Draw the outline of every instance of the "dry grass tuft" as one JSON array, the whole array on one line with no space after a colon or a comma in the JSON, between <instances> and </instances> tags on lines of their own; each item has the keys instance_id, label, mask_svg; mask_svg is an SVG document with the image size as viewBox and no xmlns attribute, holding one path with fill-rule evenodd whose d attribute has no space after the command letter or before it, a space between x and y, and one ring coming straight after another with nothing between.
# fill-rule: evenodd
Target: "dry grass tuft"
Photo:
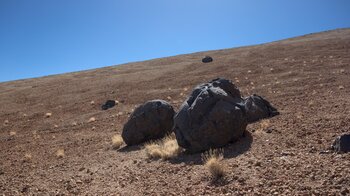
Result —
<instances>
[{"instance_id":1,"label":"dry grass tuft","mask_svg":"<svg viewBox=\"0 0 350 196\"><path fill-rule=\"evenodd\" d=\"M166 160L169 159L176 157L182 150L179 146L176 140L174 135L169 135L165 137L162 140L150 142L146 144L145 145L146 153L149 158L160 159Z\"/></svg>"},{"instance_id":2,"label":"dry grass tuft","mask_svg":"<svg viewBox=\"0 0 350 196\"><path fill-rule=\"evenodd\" d=\"M65 150L63 149L59 149L58 151L57 149L56 156L59 158L63 158L65 155Z\"/></svg>"},{"instance_id":3,"label":"dry grass tuft","mask_svg":"<svg viewBox=\"0 0 350 196\"><path fill-rule=\"evenodd\" d=\"M226 175L226 167L223 163L222 161L223 159L223 151L221 150L214 150L210 149L210 150L202 154L202 159L204 163L204 165L208 170L211 176L213 181L216 181L222 178Z\"/></svg>"},{"instance_id":4,"label":"dry grass tuft","mask_svg":"<svg viewBox=\"0 0 350 196\"><path fill-rule=\"evenodd\" d=\"M114 135L112 138L112 145L113 149L118 149L122 146L124 142L121 136L122 135Z\"/></svg>"},{"instance_id":5,"label":"dry grass tuft","mask_svg":"<svg viewBox=\"0 0 350 196\"><path fill-rule=\"evenodd\" d=\"M265 119L260 122L260 128L259 126L258 131L266 131L270 126L270 120L269 119Z\"/></svg>"},{"instance_id":6,"label":"dry grass tuft","mask_svg":"<svg viewBox=\"0 0 350 196\"><path fill-rule=\"evenodd\" d=\"M32 159L32 155L30 153L26 153L24 156L24 160L26 161L30 161Z\"/></svg>"}]
</instances>

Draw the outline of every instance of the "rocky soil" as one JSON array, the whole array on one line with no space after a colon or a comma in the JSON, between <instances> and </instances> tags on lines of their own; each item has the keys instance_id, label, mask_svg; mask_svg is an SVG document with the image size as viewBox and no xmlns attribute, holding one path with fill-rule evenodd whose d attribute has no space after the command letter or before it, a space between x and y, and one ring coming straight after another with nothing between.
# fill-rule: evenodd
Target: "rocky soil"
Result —
<instances>
[{"instance_id":1,"label":"rocky soil","mask_svg":"<svg viewBox=\"0 0 350 196\"><path fill-rule=\"evenodd\" d=\"M339 29L332 31L318 33L261 45L196 53L108 67L99 69L10 82L0 83L0 195L201 195L350 195L350 154L336 154L328 150L336 136L350 131L350 29ZM148 100L161 99L169 101L174 107L176 111L194 86L218 77L230 78L240 89L244 97L255 93L267 99L282 113L271 119L248 125L246 136L235 143L224 148L224 162L227 166L227 176L223 181L212 183L208 173L203 166L200 154L183 154L169 161L149 160L146 156L142 145L114 150L111 144L112 136L120 133L130 114L136 106ZM107 110L101 110L101 105L110 99L118 100L119 104ZM212 57L213 61L209 63L202 63L202 58L207 55Z\"/></svg>"}]
</instances>

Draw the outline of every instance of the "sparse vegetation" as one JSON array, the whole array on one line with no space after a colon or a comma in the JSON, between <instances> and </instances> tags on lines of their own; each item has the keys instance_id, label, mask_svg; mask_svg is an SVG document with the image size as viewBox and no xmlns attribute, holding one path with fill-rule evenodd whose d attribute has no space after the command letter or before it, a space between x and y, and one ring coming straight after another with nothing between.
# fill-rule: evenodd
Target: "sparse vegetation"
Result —
<instances>
[{"instance_id":1,"label":"sparse vegetation","mask_svg":"<svg viewBox=\"0 0 350 196\"><path fill-rule=\"evenodd\" d=\"M56 156L59 158L63 158L65 155L65 150L63 149L59 149L58 151L57 149Z\"/></svg>"},{"instance_id":2,"label":"sparse vegetation","mask_svg":"<svg viewBox=\"0 0 350 196\"><path fill-rule=\"evenodd\" d=\"M113 149L118 149L122 146L124 142L121 136L122 135L114 135L112 138L112 145Z\"/></svg>"},{"instance_id":3,"label":"sparse vegetation","mask_svg":"<svg viewBox=\"0 0 350 196\"><path fill-rule=\"evenodd\" d=\"M259 126L258 131L262 132L260 131L266 131L266 130L270 125L270 120L269 119L265 119L261 121L260 124L260 128Z\"/></svg>"},{"instance_id":4,"label":"sparse vegetation","mask_svg":"<svg viewBox=\"0 0 350 196\"><path fill-rule=\"evenodd\" d=\"M169 135L165 137L162 140L150 142L145 145L146 153L149 158L160 159L166 160L177 156L182 150L179 146L176 140L174 135Z\"/></svg>"},{"instance_id":5,"label":"sparse vegetation","mask_svg":"<svg viewBox=\"0 0 350 196\"><path fill-rule=\"evenodd\" d=\"M32 159L32 155L30 153L26 153L24 156L24 160L26 161L30 161Z\"/></svg>"},{"instance_id":6,"label":"sparse vegetation","mask_svg":"<svg viewBox=\"0 0 350 196\"><path fill-rule=\"evenodd\" d=\"M211 176L213 181L216 181L222 178L226 175L226 167L223 162L223 152L224 151L215 149L216 150L211 149L210 150L202 154L202 159L204 163L204 165L208 170Z\"/></svg>"}]
</instances>

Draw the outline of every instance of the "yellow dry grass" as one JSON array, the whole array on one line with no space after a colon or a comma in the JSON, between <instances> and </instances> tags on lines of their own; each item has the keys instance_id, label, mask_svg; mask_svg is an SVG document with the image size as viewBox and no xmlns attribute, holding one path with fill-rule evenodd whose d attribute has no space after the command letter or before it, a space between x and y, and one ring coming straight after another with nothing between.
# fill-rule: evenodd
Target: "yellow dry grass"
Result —
<instances>
[{"instance_id":1,"label":"yellow dry grass","mask_svg":"<svg viewBox=\"0 0 350 196\"><path fill-rule=\"evenodd\" d=\"M122 135L114 135L112 138L112 145L113 149L118 149L122 146L124 142L121 136Z\"/></svg>"},{"instance_id":2,"label":"yellow dry grass","mask_svg":"<svg viewBox=\"0 0 350 196\"><path fill-rule=\"evenodd\" d=\"M260 124L260 128L259 126L258 131L263 131L267 129L268 127L269 129L270 124L270 120L269 119L265 119L261 121Z\"/></svg>"},{"instance_id":3,"label":"yellow dry grass","mask_svg":"<svg viewBox=\"0 0 350 196\"><path fill-rule=\"evenodd\" d=\"M32 155L30 153L26 153L24 156L25 161L30 161L32 159Z\"/></svg>"},{"instance_id":4,"label":"yellow dry grass","mask_svg":"<svg viewBox=\"0 0 350 196\"><path fill-rule=\"evenodd\" d=\"M226 167L223 162L223 151L221 150L214 150L210 149L210 150L202 154L202 159L204 163L205 168L206 167L210 174L213 180L215 181L225 176L226 174Z\"/></svg>"},{"instance_id":5,"label":"yellow dry grass","mask_svg":"<svg viewBox=\"0 0 350 196\"><path fill-rule=\"evenodd\" d=\"M173 158L177 156L182 150L179 146L176 140L174 135L169 135L158 141L148 142L150 143L145 144L146 154L149 158L160 159L165 160Z\"/></svg>"}]
</instances>

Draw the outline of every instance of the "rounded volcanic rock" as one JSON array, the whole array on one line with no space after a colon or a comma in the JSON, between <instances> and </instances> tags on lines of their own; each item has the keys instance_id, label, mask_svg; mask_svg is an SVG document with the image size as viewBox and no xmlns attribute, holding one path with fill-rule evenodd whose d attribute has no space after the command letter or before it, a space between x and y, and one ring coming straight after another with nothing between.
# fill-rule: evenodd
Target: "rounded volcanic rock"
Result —
<instances>
[{"instance_id":1,"label":"rounded volcanic rock","mask_svg":"<svg viewBox=\"0 0 350 196\"><path fill-rule=\"evenodd\" d=\"M116 105L116 101L114 100L108 100L105 102L106 103L102 105L101 108L102 110L106 110L115 106Z\"/></svg>"},{"instance_id":2,"label":"rounded volcanic rock","mask_svg":"<svg viewBox=\"0 0 350 196\"><path fill-rule=\"evenodd\" d=\"M173 123L173 119L175 112L173 108L170 104L165 101L161 100L153 100L149 101L135 109L135 111L131 115L128 121L124 126L122 134L122 138L127 145L135 145L151 140L158 139L163 137L167 134L172 132Z\"/></svg>"},{"instance_id":3,"label":"rounded volcanic rock","mask_svg":"<svg viewBox=\"0 0 350 196\"><path fill-rule=\"evenodd\" d=\"M243 135L247 125L248 124L244 106L244 100L241 98L240 93L236 86L229 80L218 78L207 83L197 86L192 92L188 99L184 102L179 111L174 118L175 130L176 138L180 146L191 152L198 152L214 148L222 147L225 145L238 139Z\"/></svg>"},{"instance_id":4,"label":"rounded volcanic rock","mask_svg":"<svg viewBox=\"0 0 350 196\"><path fill-rule=\"evenodd\" d=\"M205 56L202 60L203 63L208 63L213 61L213 58L209 56Z\"/></svg>"},{"instance_id":5,"label":"rounded volcanic rock","mask_svg":"<svg viewBox=\"0 0 350 196\"><path fill-rule=\"evenodd\" d=\"M266 100L260 96L254 94L250 96L245 98L244 101L245 108L247 115L248 119L248 123L252 123L262 119L272 117L278 115L279 115L279 113L276 108L275 108Z\"/></svg>"}]
</instances>

